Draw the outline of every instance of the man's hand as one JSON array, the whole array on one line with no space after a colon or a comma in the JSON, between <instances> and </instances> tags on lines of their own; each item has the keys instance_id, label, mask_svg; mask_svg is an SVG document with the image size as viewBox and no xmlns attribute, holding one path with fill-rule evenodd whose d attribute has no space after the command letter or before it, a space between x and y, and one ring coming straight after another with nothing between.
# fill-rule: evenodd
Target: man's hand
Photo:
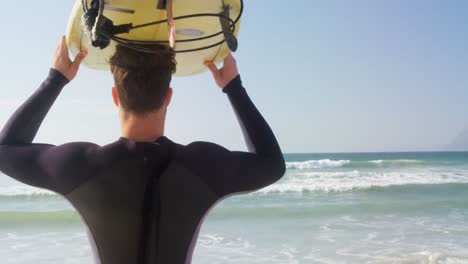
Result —
<instances>
[{"instance_id":1,"label":"man's hand","mask_svg":"<svg viewBox=\"0 0 468 264\"><path fill-rule=\"evenodd\" d=\"M222 89L224 89L227 85L230 82L238 76L238 71L235 59L233 58L232 54L229 54L224 61L224 63L223 68L219 69L218 69L214 63L210 62L205 62L205 66L207 66L213 75L214 78L218 86Z\"/></svg>"},{"instance_id":2,"label":"man's hand","mask_svg":"<svg viewBox=\"0 0 468 264\"><path fill-rule=\"evenodd\" d=\"M72 62L70 58L65 36L64 35L61 39L60 43L56 50L53 62L52 68L58 71L64 75L71 82L76 76L80 65L86 56L88 52L83 51L78 54L73 62Z\"/></svg>"}]
</instances>

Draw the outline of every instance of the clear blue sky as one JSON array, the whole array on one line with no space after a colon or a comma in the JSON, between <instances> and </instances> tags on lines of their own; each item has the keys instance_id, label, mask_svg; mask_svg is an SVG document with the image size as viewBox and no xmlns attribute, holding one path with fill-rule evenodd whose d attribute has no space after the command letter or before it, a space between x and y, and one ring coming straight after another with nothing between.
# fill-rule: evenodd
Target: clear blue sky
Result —
<instances>
[{"instance_id":1,"label":"clear blue sky","mask_svg":"<svg viewBox=\"0 0 468 264\"><path fill-rule=\"evenodd\" d=\"M240 48L236 56L245 85L253 99L272 126L285 152L407 151L416 150L435 150L448 144L462 130L468 126L468 2L463 0L440 1L422 0L400 0L384 1L364 0L282 1L246 0L246 10L240 37ZM64 33L73 1L28 1L27 5L9 1L2 3L4 11L0 19L2 30L0 74L2 82L0 93L0 124L4 124L14 109L31 94L46 76L53 52L60 36ZM78 78L64 90L39 132L37 141L59 144L69 141L93 141L102 144L114 141L119 135L118 116L110 97L111 79L109 73L82 68ZM213 141L232 149L245 149L239 128L226 98L216 87L208 74L174 80L175 97L168 116L167 135L174 140L183 143L199 140Z\"/></svg>"}]
</instances>

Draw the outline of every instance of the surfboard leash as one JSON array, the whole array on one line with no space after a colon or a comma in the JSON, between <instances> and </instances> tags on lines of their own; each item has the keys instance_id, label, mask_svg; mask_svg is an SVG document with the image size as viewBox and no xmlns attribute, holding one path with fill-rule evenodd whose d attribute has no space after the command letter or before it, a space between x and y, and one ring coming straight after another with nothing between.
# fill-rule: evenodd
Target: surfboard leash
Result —
<instances>
[{"instance_id":1,"label":"surfboard leash","mask_svg":"<svg viewBox=\"0 0 468 264\"><path fill-rule=\"evenodd\" d=\"M141 41L128 39L116 36L137 29L167 23L169 27L172 22L177 20L194 18L199 17L219 17L222 30L216 33L207 36L181 40L174 40L175 44L179 43L200 41L210 39L224 34L224 39L216 43L198 48L183 50L172 50L172 52L179 53L186 53L199 51L212 48L226 43L231 51L235 52L238 47L238 41L234 34L236 29L236 25L242 16L244 9L244 5L243 0L240 0L240 9L239 14L236 19L232 19L229 15L230 10L230 6L224 4L222 13L201 13L169 18L164 20L160 20L138 25L133 25L132 23L119 25L114 25L113 21L104 16L105 4L104 0L92 0L88 8L88 0L82 0L83 13L83 22L89 34L93 46L103 49L109 46L112 40L122 45L142 52L151 53L160 53L160 50L156 51L148 47L148 45L163 44L171 46L171 41ZM158 8L163 9L167 9L166 5L168 1L164 1L162 5L160 0Z\"/></svg>"}]
</instances>

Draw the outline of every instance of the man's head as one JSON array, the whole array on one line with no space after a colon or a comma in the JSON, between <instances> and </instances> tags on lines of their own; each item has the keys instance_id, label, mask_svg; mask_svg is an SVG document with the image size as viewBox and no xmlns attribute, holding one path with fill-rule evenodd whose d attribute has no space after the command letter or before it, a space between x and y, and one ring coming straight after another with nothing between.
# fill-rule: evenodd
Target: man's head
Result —
<instances>
[{"instance_id":1,"label":"man's head","mask_svg":"<svg viewBox=\"0 0 468 264\"><path fill-rule=\"evenodd\" d=\"M114 101L118 105L126 112L134 115L141 116L157 111L169 104L172 93L170 86L172 75L176 69L175 54L169 49L163 46L157 45L152 46L152 49L161 52L153 53L145 53L137 51L133 49L118 45L116 49L116 52L110 60L111 70L114 77L115 86L113 90Z\"/></svg>"}]
</instances>

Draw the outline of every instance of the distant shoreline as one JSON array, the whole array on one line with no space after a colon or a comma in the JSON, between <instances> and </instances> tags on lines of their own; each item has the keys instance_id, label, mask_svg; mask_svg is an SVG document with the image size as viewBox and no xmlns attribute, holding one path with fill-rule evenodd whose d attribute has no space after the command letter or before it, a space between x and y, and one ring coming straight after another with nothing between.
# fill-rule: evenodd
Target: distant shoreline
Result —
<instances>
[{"instance_id":1,"label":"distant shoreline","mask_svg":"<svg viewBox=\"0 0 468 264\"><path fill-rule=\"evenodd\" d=\"M300 152L282 153L285 155L301 155L312 154L317 155L338 154L412 154L433 153L467 153L468 155L468 150L460 151L451 151L438 150L434 151L383 151L385 152L378 151L358 152L352 152L354 151L346 152Z\"/></svg>"}]
</instances>

